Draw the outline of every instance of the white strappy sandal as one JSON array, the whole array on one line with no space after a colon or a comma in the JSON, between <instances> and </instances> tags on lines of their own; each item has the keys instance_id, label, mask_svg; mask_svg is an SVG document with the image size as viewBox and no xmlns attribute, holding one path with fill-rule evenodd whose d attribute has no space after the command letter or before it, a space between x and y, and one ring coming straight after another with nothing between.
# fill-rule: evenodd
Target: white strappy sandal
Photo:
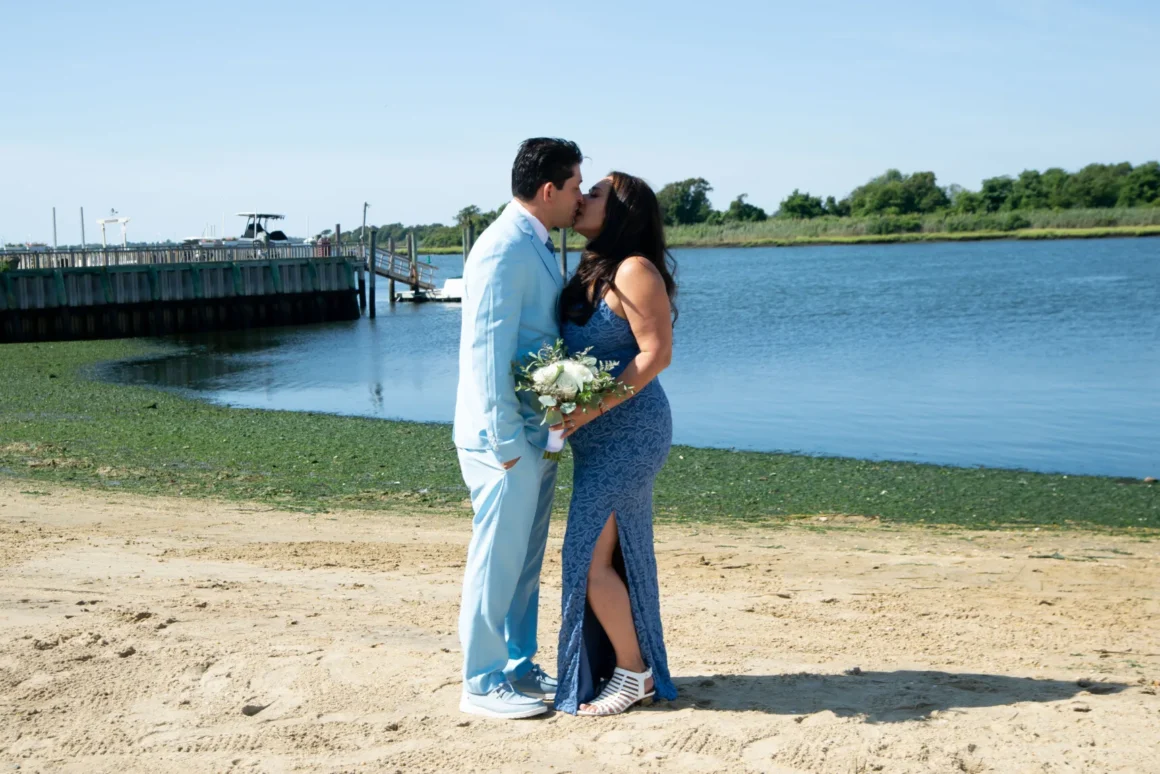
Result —
<instances>
[{"instance_id":1,"label":"white strappy sandal","mask_svg":"<svg viewBox=\"0 0 1160 774\"><path fill-rule=\"evenodd\" d=\"M647 681L652 678L651 667L641 674L617 667L610 679L596 699L587 703L591 710L578 709L577 714L583 716L608 716L623 713L636 704L644 706L650 705L656 690L646 690Z\"/></svg>"}]
</instances>

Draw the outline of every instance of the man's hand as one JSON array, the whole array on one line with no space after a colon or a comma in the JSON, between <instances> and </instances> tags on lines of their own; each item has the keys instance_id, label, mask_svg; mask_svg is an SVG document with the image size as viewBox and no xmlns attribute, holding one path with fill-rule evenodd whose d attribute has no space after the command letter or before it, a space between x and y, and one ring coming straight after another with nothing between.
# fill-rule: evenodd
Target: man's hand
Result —
<instances>
[{"instance_id":1,"label":"man's hand","mask_svg":"<svg viewBox=\"0 0 1160 774\"><path fill-rule=\"evenodd\" d=\"M515 459L503 464L503 467L505 471L512 469L520 460L521 458L517 457Z\"/></svg>"}]
</instances>

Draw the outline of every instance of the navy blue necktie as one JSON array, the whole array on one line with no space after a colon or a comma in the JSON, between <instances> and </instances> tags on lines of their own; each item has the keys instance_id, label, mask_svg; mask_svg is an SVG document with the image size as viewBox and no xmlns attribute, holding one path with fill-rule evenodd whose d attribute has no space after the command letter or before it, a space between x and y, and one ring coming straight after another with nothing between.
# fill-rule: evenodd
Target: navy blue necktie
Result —
<instances>
[{"instance_id":1,"label":"navy blue necktie","mask_svg":"<svg viewBox=\"0 0 1160 774\"><path fill-rule=\"evenodd\" d=\"M550 237L546 240L545 244L550 253L554 256L556 252L554 244Z\"/></svg>"}]
</instances>

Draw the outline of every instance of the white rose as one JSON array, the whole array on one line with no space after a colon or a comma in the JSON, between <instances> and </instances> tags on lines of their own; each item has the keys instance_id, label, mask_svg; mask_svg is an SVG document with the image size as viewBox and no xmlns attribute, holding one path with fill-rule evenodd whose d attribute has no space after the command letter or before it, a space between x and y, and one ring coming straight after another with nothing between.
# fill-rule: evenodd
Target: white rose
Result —
<instances>
[{"instance_id":1,"label":"white rose","mask_svg":"<svg viewBox=\"0 0 1160 774\"><path fill-rule=\"evenodd\" d=\"M559 365L554 364L552 365L544 366L533 372L532 377L534 386L539 390L543 390L553 385L561 371Z\"/></svg>"},{"instance_id":2,"label":"white rose","mask_svg":"<svg viewBox=\"0 0 1160 774\"><path fill-rule=\"evenodd\" d=\"M565 400L570 400L588 384L594 380L594 374L589 368L579 363L571 361L564 361L558 365L560 372L552 386L554 393Z\"/></svg>"},{"instance_id":3,"label":"white rose","mask_svg":"<svg viewBox=\"0 0 1160 774\"><path fill-rule=\"evenodd\" d=\"M593 381L595 377L592 369L586 365L577 362L569 361L563 362L564 373L570 376L575 383L581 387Z\"/></svg>"},{"instance_id":4,"label":"white rose","mask_svg":"<svg viewBox=\"0 0 1160 774\"><path fill-rule=\"evenodd\" d=\"M552 391L560 397L566 400L571 400L581 388L581 383L576 380L573 375L566 370L562 370L552 386Z\"/></svg>"}]
</instances>

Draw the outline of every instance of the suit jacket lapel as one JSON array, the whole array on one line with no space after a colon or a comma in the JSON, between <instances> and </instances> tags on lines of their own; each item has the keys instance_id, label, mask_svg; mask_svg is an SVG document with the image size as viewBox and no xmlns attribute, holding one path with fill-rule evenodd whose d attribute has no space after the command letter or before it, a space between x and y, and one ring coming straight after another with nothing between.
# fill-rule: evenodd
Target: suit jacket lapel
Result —
<instances>
[{"instance_id":1,"label":"suit jacket lapel","mask_svg":"<svg viewBox=\"0 0 1160 774\"><path fill-rule=\"evenodd\" d=\"M531 241L545 266L553 278L557 286L563 288L563 279L559 263L556 257L538 237L533 226L528 220L528 216L518 209L510 206L505 209L505 213L510 209L514 211L515 218L519 227Z\"/></svg>"},{"instance_id":2,"label":"suit jacket lapel","mask_svg":"<svg viewBox=\"0 0 1160 774\"><path fill-rule=\"evenodd\" d=\"M548 249L547 245L539 240L537 236L533 233L530 237L536 248L542 260L554 279L558 287L563 287L563 280L559 263L555 255Z\"/></svg>"}]
</instances>

